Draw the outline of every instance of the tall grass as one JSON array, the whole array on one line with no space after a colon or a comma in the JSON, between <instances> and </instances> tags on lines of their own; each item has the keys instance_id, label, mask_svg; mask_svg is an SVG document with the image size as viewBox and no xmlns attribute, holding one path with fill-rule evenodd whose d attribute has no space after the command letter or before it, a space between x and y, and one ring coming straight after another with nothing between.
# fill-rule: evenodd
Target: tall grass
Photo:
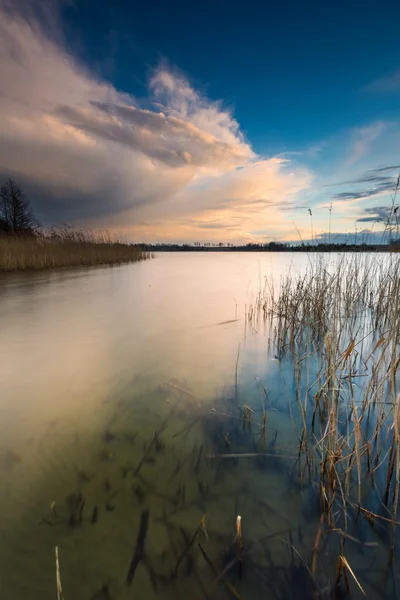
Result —
<instances>
[{"instance_id":1,"label":"tall grass","mask_svg":"<svg viewBox=\"0 0 400 600\"><path fill-rule=\"evenodd\" d=\"M305 275L295 276L291 273L282 279L278 289L270 282L266 282L265 293L260 293L254 306L249 309L248 318L251 322L260 318L268 321L272 336L270 341L282 367L282 373L292 372L296 392L290 402L298 439L297 484L310 487L319 495L321 517L315 541L311 564L312 572L316 573L320 540L336 534L340 539L338 569L338 579L346 567L344 548L349 532L349 524L363 518L373 527L380 529L386 538L389 562L393 561L398 536L400 479L400 399L398 391L400 363L400 259L395 256L344 255L333 268L317 258Z\"/></svg>"},{"instance_id":2,"label":"tall grass","mask_svg":"<svg viewBox=\"0 0 400 600\"><path fill-rule=\"evenodd\" d=\"M148 258L150 255L134 246L114 240L108 231L77 230L70 227L63 227L40 233L34 236L0 236L0 271L15 271L38 270L63 267L109 265L134 262Z\"/></svg>"}]
</instances>

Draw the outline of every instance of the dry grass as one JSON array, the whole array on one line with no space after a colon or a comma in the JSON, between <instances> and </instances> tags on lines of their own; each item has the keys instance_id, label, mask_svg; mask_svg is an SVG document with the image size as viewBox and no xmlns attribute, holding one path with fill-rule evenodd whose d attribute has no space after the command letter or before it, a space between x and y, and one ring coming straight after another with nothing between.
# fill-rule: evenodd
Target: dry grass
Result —
<instances>
[{"instance_id":1,"label":"dry grass","mask_svg":"<svg viewBox=\"0 0 400 600\"><path fill-rule=\"evenodd\" d=\"M365 518L371 526L378 523L387 529L389 561L394 559L400 486L400 405L398 391L400 360L400 258L393 256L358 256L345 255L334 268L317 261L304 276L287 275L277 290L267 281L265 294L259 294L255 305L248 310L249 321L262 318L268 321L272 337L270 341L282 364L282 374L289 372L295 383L296 395L290 402L299 442L298 465L298 484L319 490L321 517L313 557L313 570L316 570L317 550L321 537L339 531L343 544L350 519Z\"/></svg>"},{"instance_id":2,"label":"dry grass","mask_svg":"<svg viewBox=\"0 0 400 600\"><path fill-rule=\"evenodd\" d=\"M113 241L108 232L93 232L65 227L61 229L53 230L43 233L39 236L23 237L0 237L0 271L18 271L39 270L66 267L82 266L113 265L130 262L134 262L148 258L149 254L142 251L136 247L123 243Z\"/></svg>"}]
</instances>

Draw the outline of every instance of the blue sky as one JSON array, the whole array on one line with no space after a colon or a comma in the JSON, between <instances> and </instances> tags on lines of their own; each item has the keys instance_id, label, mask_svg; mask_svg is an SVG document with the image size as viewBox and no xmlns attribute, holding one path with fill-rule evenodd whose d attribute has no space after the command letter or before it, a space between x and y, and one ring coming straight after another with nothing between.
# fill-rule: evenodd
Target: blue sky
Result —
<instances>
[{"instance_id":1,"label":"blue sky","mask_svg":"<svg viewBox=\"0 0 400 600\"><path fill-rule=\"evenodd\" d=\"M0 66L11 85L2 84L3 140L0 147L0 174L11 175L23 183L45 223L63 220L94 226L107 226L130 237L158 241L267 241L273 239L298 239L297 229L305 239L311 236L309 208L313 211L313 234L320 235L328 228L328 207L332 201L332 232L348 235L364 229L383 229L374 219L385 216L400 162L399 149L400 52L398 44L399 2L293 2L281 3L183 2L133 3L117 0L108 4L91 1L56 2L0 2L3 18Z\"/></svg>"},{"instance_id":2,"label":"blue sky","mask_svg":"<svg viewBox=\"0 0 400 600\"><path fill-rule=\"evenodd\" d=\"M400 52L398 42L398 24L400 20L400 4L396 2L379 4L375 1L338 2L332 3L318 1L278 3L211 1L195 4L184 2L134 3L118 0L108 4L89 0L77 3L64 10L71 50L102 77L106 76L118 87L136 96L145 95L148 71L163 59L183 70L197 87L203 88L211 98L222 99L233 108L236 118L257 152L271 154L292 150L299 150L346 129L380 118L391 119L399 116L398 93L377 94L365 90L372 82L396 72L400 64Z\"/></svg>"}]
</instances>

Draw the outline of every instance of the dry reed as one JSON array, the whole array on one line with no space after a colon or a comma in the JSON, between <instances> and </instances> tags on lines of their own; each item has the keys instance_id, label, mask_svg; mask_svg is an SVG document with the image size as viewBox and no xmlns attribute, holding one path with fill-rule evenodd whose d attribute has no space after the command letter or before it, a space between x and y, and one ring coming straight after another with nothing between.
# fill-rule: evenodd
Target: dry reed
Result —
<instances>
[{"instance_id":1,"label":"dry reed","mask_svg":"<svg viewBox=\"0 0 400 600\"><path fill-rule=\"evenodd\" d=\"M364 516L371 525L377 519L392 526L392 532L388 539L388 558L394 560L400 485L400 404L398 394L398 372L400 364L400 259L394 256L343 255L332 268L317 256L304 275L295 276L291 273L281 280L280 289L267 280L264 294L259 294L254 305L248 308L247 319L251 326L260 318L266 321L272 334L271 345L275 356L279 358L283 377L289 365L295 384L295 401L290 404L292 418L298 430L299 450L298 454L300 481L304 484L301 461L308 467L309 485L319 488L321 515L311 559L311 572L316 570L318 549L327 531L342 531L344 540L350 514ZM339 557L338 578L349 573L363 591L342 552ZM371 504L371 490L377 496L386 516L378 515Z\"/></svg>"},{"instance_id":2,"label":"dry reed","mask_svg":"<svg viewBox=\"0 0 400 600\"><path fill-rule=\"evenodd\" d=\"M77 230L67 227L53 230L34 236L0 236L0 271L21 271L50 269L64 267L110 265L139 261L150 256L135 246L113 240L110 234L106 231L95 232L87 230Z\"/></svg>"}]
</instances>

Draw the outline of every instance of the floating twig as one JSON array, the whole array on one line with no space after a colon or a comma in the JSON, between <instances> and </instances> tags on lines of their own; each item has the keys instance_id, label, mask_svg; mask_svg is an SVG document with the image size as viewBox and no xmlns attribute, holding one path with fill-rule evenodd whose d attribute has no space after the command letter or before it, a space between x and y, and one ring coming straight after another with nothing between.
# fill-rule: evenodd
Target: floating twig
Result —
<instances>
[{"instance_id":1,"label":"floating twig","mask_svg":"<svg viewBox=\"0 0 400 600\"><path fill-rule=\"evenodd\" d=\"M219 454L208 454L207 457L208 459L229 458L253 458L265 456L266 457L282 458L287 459L297 459L296 456L280 454L259 452L252 453L241 453Z\"/></svg>"},{"instance_id":2,"label":"floating twig","mask_svg":"<svg viewBox=\"0 0 400 600\"><path fill-rule=\"evenodd\" d=\"M167 386L175 390L185 394L193 398L197 398L198 397L191 392L174 384L167 382L169 383L166 383Z\"/></svg>"}]
</instances>

